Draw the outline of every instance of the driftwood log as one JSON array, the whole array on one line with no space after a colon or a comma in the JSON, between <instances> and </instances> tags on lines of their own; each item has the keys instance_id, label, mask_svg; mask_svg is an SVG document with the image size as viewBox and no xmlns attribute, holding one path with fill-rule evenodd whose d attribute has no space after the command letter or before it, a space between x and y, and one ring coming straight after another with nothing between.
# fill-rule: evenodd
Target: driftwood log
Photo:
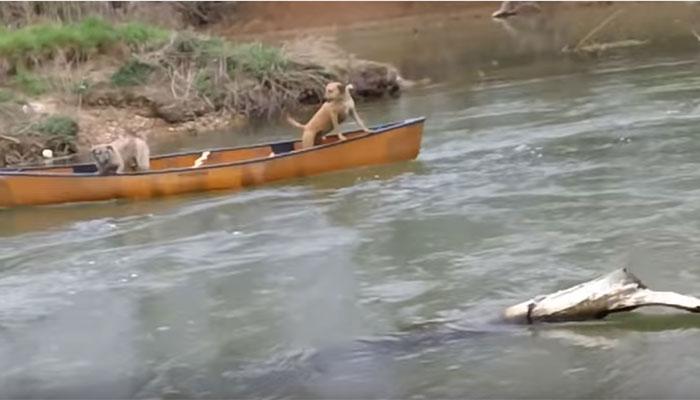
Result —
<instances>
[{"instance_id":1,"label":"driftwood log","mask_svg":"<svg viewBox=\"0 0 700 400\"><path fill-rule=\"evenodd\" d=\"M636 277L625 269L620 269L599 278L547 295L538 296L525 302L509 307L504 311L503 316L508 322L523 323L556 322L577 321L603 318L612 313L630 311L643 306L663 306L676 308L696 313L700 312L700 299L694 297L671 292L663 292L650 290Z\"/></svg>"}]
</instances>

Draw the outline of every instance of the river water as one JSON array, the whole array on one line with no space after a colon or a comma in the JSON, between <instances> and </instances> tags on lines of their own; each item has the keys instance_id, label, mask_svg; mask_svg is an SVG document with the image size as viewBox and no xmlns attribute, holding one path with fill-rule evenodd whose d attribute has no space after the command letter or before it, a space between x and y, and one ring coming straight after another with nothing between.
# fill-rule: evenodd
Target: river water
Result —
<instances>
[{"instance_id":1,"label":"river water","mask_svg":"<svg viewBox=\"0 0 700 400\"><path fill-rule=\"evenodd\" d=\"M700 295L700 77L695 53L644 57L614 56L574 63L562 58L546 58L512 66L491 66L487 76L477 81L473 70L450 65L451 73L397 99L361 104L360 111L370 125L421 115L428 116L421 155L416 162L354 170L233 193L200 194L152 201L104 203L0 211L0 397L125 398L271 397L296 398L495 398L696 397L700 387L696 375L700 362L700 317L649 309L600 322L528 327L504 326L491 322L503 307L627 266L651 287ZM298 134L287 127L263 126L241 135L210 135L211 144L249 143ZM205 145L199 140L163 143L163 150Z\"/></svg>"}]
</instances>

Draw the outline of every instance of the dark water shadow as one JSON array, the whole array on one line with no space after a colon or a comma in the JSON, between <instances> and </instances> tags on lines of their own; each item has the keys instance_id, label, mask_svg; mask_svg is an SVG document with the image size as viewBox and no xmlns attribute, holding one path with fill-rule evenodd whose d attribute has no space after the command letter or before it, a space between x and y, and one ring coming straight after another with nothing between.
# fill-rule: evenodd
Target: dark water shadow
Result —
<instances>
[{"instance_id":1,"label":"dark water shadow","mask_svg":"<svg viewBox=\"0 0 700 400\"><path fill-rule=\"evenodd\" d=\"M10 209L0 210L0 218L3 222L0 226L0 237L22 234L59 228L72 223L109 218L121 218L162 212L166 212L184 203L186 199L173 197L153 200L142 200L138 201L124 200L114 200L86 203L75 203L47 206L21 207Z\"/></svg>"},{"instance_id":2,"label":"dark water shadow","mask_svg":"<svg viewBox=\"0 0 700 400\"><path fill-rule=\"evenodd\" d=\"M603 320L593 322L560 324L542 325L544 330L553 329L566 329L581 334L603 335L607 333L611 333L618 334L622 332L653 333L675 330L689 330L700 329L700 316L690 313L676 312L662 313L638 312L614 314Z\"/></svg>"},{"instance_id":3,"label":"dark water shadow","mask_svg":"<svg viewBox=\"0 0 700 400\"><path fill-rule=\"evenodd\" d=\"M462 325L439 322L428 324L419 324L398 333L362 338L317 349L273 349L274 357L266 360L243 359L233 344L221 346L201 363L188 363L185 356L207 350L195 344L181 354L182 358L151 366L127 379L116 377L100 382L101 391L91 382L61 386L60 382L52 386L52 393L59 393L72 398L87 398L86 394L107 398L117 394L121 397L182 399L191 398L259 398L352 399L398 398L406 395L399 386L402 365L415 363L415 357L431 359L430 354L455 352L474 365L492 360L492 346L504 346L504 336L507 343L535 346L528 338L550 341L559 341L571 346L603 350L617 347L628 333L657 333L671 330L700 328L700 317L686 314L662 314L630 313L599 321L566 324L516 325L503 324L495 320L482 320L466 322ZM39 390L22 391L16 386L13 395L31 392L39 398L47 394ZM496 310L480 310L493 315Z\"/></svg>"},{"instance_id":4,"label":"dark water shadow","mask_svg":"<svg viewBox=\"0 0 700 400\"><path fill-rule=\"evenodd\" d=\"M435 351L443 352L448 351L467 352L474 363L493 357L482 350L497 343L503 344L503 337L508 335L510 341L516 337L559 341L571 346L603 350L616 347L625 335L635 332L654 333L682 329L700 329L700 317L682 314L659 315L632 313L607 320L569 324L547 324L531 326L501 324L496 321L479 323L462 326L439 324L421 325L399 333L367 338L359 338L351 342L319 349L302 349L286 353L266 361L242 361L224 348L203 374L196 368L166 369L141 390L135 397L161 396L168 391L173 398L231 397L245 398L384 398L404 395L395 384L402 360L420 357Z\"/></svg>"}]
</instances>

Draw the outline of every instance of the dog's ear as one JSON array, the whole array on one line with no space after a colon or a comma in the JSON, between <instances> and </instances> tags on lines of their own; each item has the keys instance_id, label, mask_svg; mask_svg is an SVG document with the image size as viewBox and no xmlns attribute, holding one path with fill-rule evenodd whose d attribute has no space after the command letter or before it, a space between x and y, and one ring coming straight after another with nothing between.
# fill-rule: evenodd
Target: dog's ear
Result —
<instances>
[{"instance_id":1,"label":"dog's ear","mask_svg":"<svg viewBox=\"0 0 700 400\"><path fill-rule=\"evenodd\" d=\"M338 88L341 93L346 91L345 90L346 85L342 83L339 83L338 86Z\"/></svg>"}]
</instances>

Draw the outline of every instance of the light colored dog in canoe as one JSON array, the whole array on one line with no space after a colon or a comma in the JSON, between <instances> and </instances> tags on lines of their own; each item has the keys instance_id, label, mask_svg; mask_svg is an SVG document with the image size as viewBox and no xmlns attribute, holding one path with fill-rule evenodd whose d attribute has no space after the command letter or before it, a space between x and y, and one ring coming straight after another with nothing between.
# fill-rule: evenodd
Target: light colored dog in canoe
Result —
<instances>
[{"instance_id":1,"label":"light colored dog in canoe","mask_svg":"<svg viewBox=\"0 0 700 400\"><path fill-rule=\"evenodd\" d=\"M122 137L110 143L92 146L91 155L97 166L98 174L105 175L121 174L128 169L138 171L147 171L150 167L150 151L148 145L142 138L132 136Z\"/></svg>"},{"instance_id":2,"label":"light colored dog in canoe","mask_svg":"<svg viewBox=\"0 0 700 400\"><path fill-rule=\"evenodd\" d=\"M346 140L346 138L339 129L339 125L350 115L364 131L369 133L370 131L359 116L355 108L355 103L349 91L355 88L350 84L345 85L339 82L332 82L326 85L324 97L325 101L319 109L309 121L305 124L301 124L288 115L286 119L289 123L303 131L302 136L302 148L305 149L321 143L321 138L328 133L336 133L341 140Z\"/></svg>"}]
</instances>

